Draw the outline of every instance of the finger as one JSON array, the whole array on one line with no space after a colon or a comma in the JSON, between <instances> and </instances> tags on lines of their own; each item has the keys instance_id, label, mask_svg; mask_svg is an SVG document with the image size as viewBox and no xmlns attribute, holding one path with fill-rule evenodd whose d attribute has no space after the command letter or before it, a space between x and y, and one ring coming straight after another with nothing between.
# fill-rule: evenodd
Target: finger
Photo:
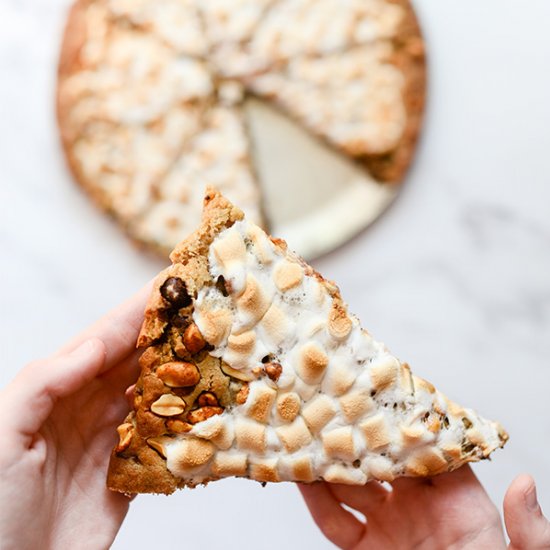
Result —
<instances>
[{"instance_id":1,"label":"finger","mask_svg":"<svg viewBox=\"0 0 550 550\"><path fill-rule=\"evenodd\" d=\"M128 386L136 381L140 371L139 362L139 358L143 352L140 350L134 350L131 354L118 363L116 366L101 374L101 378L110 386L116 388L119 392L125 390Z\"/></svg>"},{"instance_id":2,"label":"finger","mask_svg":"<svg viewBox=\"0 0 550 550\"><path fill-rule=\"evenodd\" d=\"M451 472L441 474L430 478L430 483L438 487L451 487L456 486L465 487L478 486L482 487L481 484L469 464L465 464L465 465Z\"/></svg>"},{"instance_id":3,"label":"finger","mask_svg":"<svg viewBox=\"0 0 550 550\"><path fill-rule=\"evenodd\" d=\"M132 407L134 402L134 396L135 384L133 384L127 388L125 392L125 396L129 406Z\"/></svg>"},{"instance_id":4,"label":"finger","mask_svg":"<svg viewBox=\"0 0 550 550\"><path fill-rule=\"evenodd\" d=\"M312 484L300 484L298 485L307 506L316 524L327 538L332 542L341 548L346 549L354 547L363 536L365 529L365 525L358 520L349 512L343 509L324 482L316 482Z\"/></svg>"},{"instance_id":5,"label":"finger","mask_svg":"<svg viewBox=\"0 0 550 550\"><path fill-rule=\"evenodd\" d=\"M95 337L84 342L70 353L66 353L47 360L39 361L30 364L20 371L11 383L4 389L1 401L2 419L16 432L25 436L31 436L38 431L51 412L56 401L76 391L94 379L102 369L105 361L106 351L103 342Z\"/></svg>"},{"instance_id":6,"label":"finger","mask_svg":"<svg viewBox=\"0 0 550 550\"><path fill-rule=\"evenodd\" d=\"M456 484L457 485L462 485L465 483L470 483L473 481L478 483L477 478L469 465L467 464L449 473L444 473L431 477L400 477L396 479L391 483L394 488L407 485L411 483L421 481L432 486L439 485L439 486Z\"/></svg>"},{"instance_id":7,"label":"finger","mask_svg":"<svg viewBox=\"0 0 550 550\"><path fill-rule=\"evenodd\" d=\"M460 468L451 472L437 475L437 476L425 478L419 477L401 477L392 482L392 487L397 493L401 492L422 490L429 491L433 490L456 491L463 493L470 493L478 498L481 493L488 498L487 494L469 465L465 465Z\"/></svg>"},{"instance_id":8,"label":"finger","mask_svg":"<svg viewBox=\"0 0 550 550\"><path fill-rule=\"evenodd\" d=\"M531 476L522 474L513 481L506 493L504 500L504 517L506 530L510 539L509 550L530 549L550 549L550 524L543 514L537 499L535 482Z\"/></svg>"},{"instance_id":9,"label":"finger","mask_svg":"<svg viewBox=\"0 0 550 550\"><path fill-rule=\"evenodd\" d=\"M137 339L143 320L143 316L147 300L150 294L153 281L151 281L128 300L110 312L59 350L54 356L62 355L75 349L83 342L91 338L98 338L104 342L106 349L106 359L104 367L105 371L115 365L135 349Z\"/></svg>"},{"instance_id":10,"label":"finger","mask_svg":"<svg viewBox=\"0 0 550 550\"><path fill-rule=\"evenodd\" d=\"M371 514L375 511L379 510L390 494L381 484L375 481L372 481L363 486L354 486L339 484L330 484L329 489L332 493L337 501L357 510L366 515Z\"/></svg>"}]
</instances>

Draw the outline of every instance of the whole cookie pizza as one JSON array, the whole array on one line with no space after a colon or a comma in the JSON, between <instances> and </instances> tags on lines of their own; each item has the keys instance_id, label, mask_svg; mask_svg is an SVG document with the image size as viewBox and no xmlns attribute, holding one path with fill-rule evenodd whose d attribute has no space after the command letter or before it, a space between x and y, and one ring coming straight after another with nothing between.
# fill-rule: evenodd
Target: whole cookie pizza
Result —
<instances>
[{"instance_id":1,"label":"whole cookie pizza","mask_svg":"<svg viewBox=\"0 0 550 550\"><path fill-rule=\"evenodd\" d=\"M249 220L264 226L261 190L252 159L253 146L246 125L242 104L250 94L272 103L308 131L365 168L378 181L393 185L401 180L411 160L423 110L425 83L424 49L417 22L408 0L78 0L70 11L61 53L58 89L58 118L65 152L76 179L103 208L113 215L133 239L166 253L199 223L205 184L216 187L244 210Z\"/></svg>"}]
</instances>

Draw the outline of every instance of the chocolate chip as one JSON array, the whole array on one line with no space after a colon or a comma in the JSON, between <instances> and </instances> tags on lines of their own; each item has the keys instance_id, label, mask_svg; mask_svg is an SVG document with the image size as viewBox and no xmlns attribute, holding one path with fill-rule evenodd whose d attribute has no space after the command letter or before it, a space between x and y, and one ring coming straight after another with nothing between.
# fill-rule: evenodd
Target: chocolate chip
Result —
<instances>
[{"instance_id":1,"label":"chocolate chip","mask_svg":"<svg viewBox=\"0 0 550 550\"><path fill-rule=\"evenodd\" d=\"M221 274L217 279L216 282L216 288L221 292L224 297L226 297L229 295L228 284L229 284Z\"/></svg>"},{"instance_id":2,"label":"chocolate chip","mask_svg":"<svg viewBox=\"0 0 550 550\"><path fill-rule=\"evenodd\" d=\"M189 306L192 302L191 298L188 293L185 284L182 279L175 277L169 277L160 288L161 295L164 299L169 302L172 306L180 308Z\"/></svg>"},{"instance_id":3,"label":"chocolate chip","mask_svg":"<svg viewBox=\"0 0 550 550\"><path fill-rule=\"evenodd\" d=\"M189 318L185 315L183 315L178 312L173 316L171 320L172 324L175 328L182 329L186 328L189 323Z\"/></svg>"}]
</instances>

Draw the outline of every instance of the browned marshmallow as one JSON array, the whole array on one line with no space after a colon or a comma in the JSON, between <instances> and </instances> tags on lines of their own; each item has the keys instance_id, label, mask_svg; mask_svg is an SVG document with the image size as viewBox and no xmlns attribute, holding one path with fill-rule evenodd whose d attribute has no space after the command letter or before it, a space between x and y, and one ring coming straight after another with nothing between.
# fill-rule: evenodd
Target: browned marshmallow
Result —
<instances>
[{"instance_id":1,"label":"browned marshmallow","mask_svg":"<svg viewBox=\"0 0 550 550\"><path fill-rule=\"evenodd\" d=\"M297 373L304 382L311 385L316 384L320 381L324 374L325 370L328 365L328 357L322 348L317 344L312 342L304 345L300 352L296 367Z\"/></svg>"},{"instance_id":2,"label":"browned marshmallow","mask_svg":"<svg viewBox=\"0 0 550 550\"><path fill-rule=\"evenodd\" d=\"M195 438L187 438L180 441L177 448L177 453L175 457L176 468L182 471L192 470L203 466L209 462L215 454L216 450L215 446L208 441Z\"/></svg>"},{"instance_id":3,"label":"browned marshmallow","mask_svg":"<svg viewBox=\"0 0 550 550\"><path fill-rule=\"evenodd\" d=\"M265 291L255 277L249 273L246 278L246 284L245 289L242 295L236 299L237 307L250 315L252 319L252 323L256 323L261 319L268 309L270 305L269 299Z\"/></svg>"},{"instance_id":4,"label":"browned marshmallow","mask_svg":"<svg viewBox=\"0 0 550 550\"><path fill-rule=\"evenodd\" d=\"M246 248L243 240L237 231L227 231L224 236L217 239L212 245L212 249L217 260L226 268L230 266L233 262L238 264L244 262L246 257Z\"/></svg>"},{"instance_id":5,"label":"browned marshmallow","mask_svg":"<svg viewBox=\"0 0 550 550\"><path fill-rule=\"evenodd\" d=\"M276 482L280 481L279 475L277 467L278 459L274 458L269 459L255 459L250 465L250 477L256 481L265 482Z\"/></svg>"},{"instance_id":6,"label":"browned marshmallow","mask_svg":"<svg viewBox=\"0 0 550 550\"><path fill-rule=\"evenodd\" d=\"M309 455L306 455L293 459L289 461L290 468L294 479L297 481L307 482L311 482L315 480L315 476L313 470L313 464L311 459Z\"/></svg>"},{"instance_id":7,"label":"browned marshmallow","mask_svg":"<svg viewBox=\"0 0 550 550\"><path fill-rule=\"evenodd\" d=\"M351 390L339 400L341 410L347 422L354 423L366 413L375 408L375 402L370 396L370 392L369 388Z\"/></svg>"},{"instance_id":8,"label":"browned marshmallow","mask_svg":"<svg viewBox=\"0 0 550 550\"><path fill-rule=\"evenodd\" d=\"M256 335L254 331L247 331L237 335L232 334L228 337L228 341L227 346L229 350L235 353L245 355L245 356L250 354L254 348L256 340Z\"/></svg>"},{"instance_id":9,"label":"browned marshmallow","mask_svg":"<svg viewBox=\"0 0 550 550\"><path fill-rule=\"evenodd\" d=\"M334 416L337 410L331 398L325 395L320 394L306 405L303 409L302 414L308 426L312 433L318 433Z\"/></svg>"},{"instance_id":10,"label":"browned marshmallow","mask_svg":"<svg viewBox=\"0 0 550 550\"><path fill-rule=\"evenodd\" d=\"M298 414L300 410L301 404L301 399L295 392L290 392L279 395L276 405L278 415L283 421L287 422L291 422L295 419Z\"/></svg>"},{"instance_id":11,"label":"browned marshmallow","mask_svg":"<svg viewBox=\"0 0 550 550\"><path fill-rule=\"evenodd\" d=\"M213 474L220 477L239 476L245 476L247 473L247 455L243 453L227 452L218 452L215 457L212 463L212 470Z\"/></svg>"},{"instance_id":12,"label":"browned marshmallow","mask_svg":"<svg viewBox=\"0 0 550 550\"><path fill-rule=\"evenodd\" d=\"M291 424L289 424L276 428L276 432L279 438L288 452L292 453L301 448L307 445L312 441L312 437L304 421L300 416Z\"/></svg>"},{"instance_id":13,"label":"browned marshmallow","mask_svg":"<svg viewBox=\"0 0 550 550\"><path fill-rule=\"evenodd\" d=\"M227 417L217 415L212 417L206 422L200 422L194 426L193 434L203 439L207 439L213 442L219 448L225 450L230 448L234 439L234 431L232 422L228 422Z\"/></svg>"},{"instance_id":14,"label":"browned marshmallow","mask_svg":"<svg viewBox=\"0 0 550 550\"><path fill-rule=\"evenodd\" d=\"M284 292L299 285L303 278L303 269L299 264L283 260L277 267L274 274L274 280L277 287L280 291Z\"/></svg>"},{"instance_id":15,"label":"browned marshmallow","mask_svg":"<svg viewBox=\"0 0 550 550\"><path fill-rule=\"evenodd\" d=\"M359 426L365 437L367 443L367 447L371 450L375 450L387 445L391 442L391 436L387 426L387 424L383 414L380 413L360 423Z\"/></svg>"},{"instance_id":16,"label":"browned marshmallow","mask_svg":"<svg viewBox=\"0 0 550 550\"><path fill-rule=\"evenodd\" d=\"M246 406L247 408L246 415L259 422L266 423L268 422L270 415L277 393L275 390L267 386L262 386L254 384L250 386L250 392L248 397Z\"/></svg>"},{"instance_id":17,"label":"browned marshmallow","mask_svg":"<svg viewBox=\"0 0 550 550\"><path fill-rule=\"evenodd\" d=\"M272 304L263 317L259 324L264 329L267 338L272 345L278 345L288 336L291 326L291 324L281 309L281 308L274 304Z\"/></svg>"},{"instance_id":18,"label":"browned marshmallow","mask_svg":"<svg viewBox=\"0 0 550 550\"><path fill-rule=\"evenodd\" d=\"M344 341L350 334L352 327L351 319L349 318L345 309L340 303L333 301L329 315L328 330L331 336L338 341Z\"/></svg>"},{"instance_id":19,"label":"browned marshmallow","mask_svg":"<svg viewBox=\"0 0 550 550\"><path fill-rule=\"evenodd\" d=\"M339 363L331 364L331 367L326 373L322 383L322 387L325 392L338 397L346 393L356 380L356 376L352 369L345 365Z\"/></svg>"},{"instance_id":20,"label":"browned marshmallow","mask_svg":"<svg viewBox=\"0 0 550 550\"><path fill-rule=\"evenodd\" d=\"M373 388L378 391L384 390L384 389L395 384L399 374L399 364L395 358L386 358L380 363L371 366L370 371L371 380Z\"/></svg>"},{"instance_id":21,"label":"browned marshmallow","mask_svg":"<svg viewBox=\"0 0 550 550\"><path fill-rule=\"evenodd\" d=\"M353 430L351 426L346 426L322 433L322 439L324 450L327 456L331 458L335 458L345 460L351 462L357 458L353 438Z\"/></svg>"},{"instance_id":22,"label":"browned marshmallow","mask_svg":"<svg viewBox=\"0 0 550 550\"><path fill-rule=\"evenodd\" d=\"M405 464L405 470L408 475L423 476L430 476L438 474L447 470L448 469L448 465L441 451L436 448L422 448L413 453Z\"/></svg>"},{"instance_id":23,"label":"browned marshmallow","mask_svg":"<svg viewBox=\"0 0 550 550\"><path fill-rule=\"evenodd\" d=\"M253 420L249 420L242 418L237 418L235 421L235 435L238 449L252 451L260 455L265 453L266 447L266 429L264 425Z\"/></svg>"},{"instance_id":24,"label":"browned marshmallow","mask_svg":"<svg viewBox=\"0 0 550 550\"><path fill-rule=\"evenodd\" d=\"M200 328L204 338L210 344L216 346L221 344L229 335L233 318L231 311L224 309L219 309L217 310L204 310L201 315L201 324Z\"/></svg>"}]
</instances>

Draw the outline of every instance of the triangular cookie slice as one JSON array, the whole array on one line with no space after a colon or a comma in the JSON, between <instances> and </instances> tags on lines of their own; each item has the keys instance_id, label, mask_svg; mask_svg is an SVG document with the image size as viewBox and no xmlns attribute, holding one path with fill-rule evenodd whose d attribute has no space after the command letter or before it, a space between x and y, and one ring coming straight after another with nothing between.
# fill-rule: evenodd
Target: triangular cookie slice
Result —
<instances>
[{"instance_id":1,"label":"triangular cookie slice","mask_svg":"<svg viewBox=\"0 0 550 550\"><path fill-rule=\"evenodd\" d=\"M159 275L148 304L138 346L146 348L140 360L142 372L136 385L133 410L118 429L120 440L112 454L107 484L111 489L126 493L150 492L171 493L178 487L192 486L232 475L261 481L312 481L320 479L347 484L363 484L372 479L392 481L396 476L427 476L452 470L465 463L486 458L509 438L501 426L451 402L429 383L411 374L410 369L360 327L359 321L348 313L337 288L288 250L284 241L268 237L260 228L244 219L242 212L214 190L208 190L201 227L175 249L171 256L173 265Z\"/></svg>"}]
</instances>

